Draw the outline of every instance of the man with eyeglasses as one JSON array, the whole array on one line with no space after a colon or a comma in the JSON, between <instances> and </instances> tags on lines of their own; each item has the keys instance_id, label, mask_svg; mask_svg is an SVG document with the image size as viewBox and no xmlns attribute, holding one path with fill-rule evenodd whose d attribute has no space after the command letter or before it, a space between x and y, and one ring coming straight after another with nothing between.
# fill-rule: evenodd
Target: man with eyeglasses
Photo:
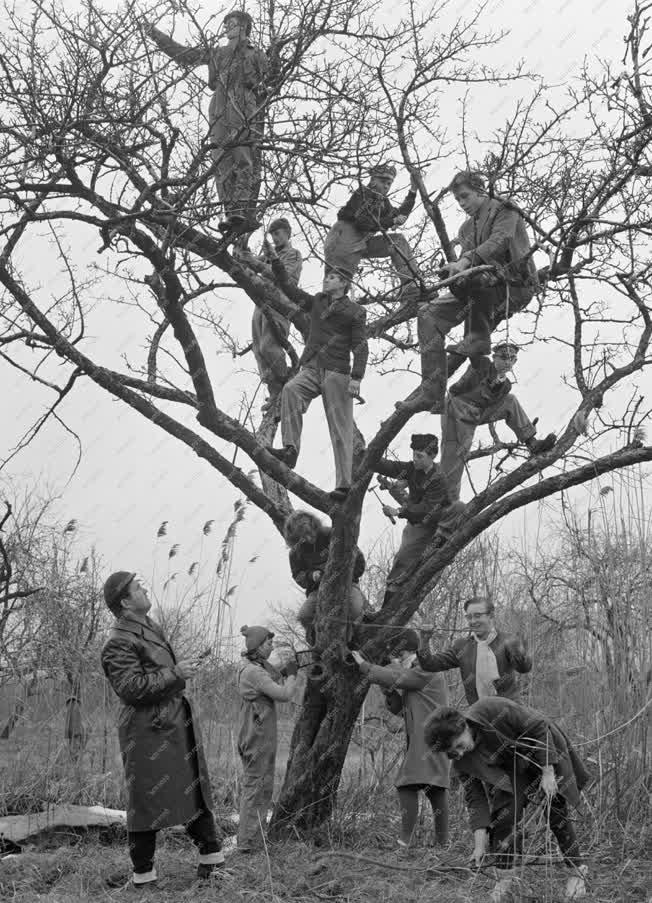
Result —
<instances>
[{"instance_id":1,"label":"man with eyeglasses","mask_svg":"<svg viewBox=\"0 0 652 903\"><path fill-rule=\"evenodd\" d=\"M522 639L507 635L495 629L493 601L483 597L472 597L464 603L465 616L470 628L470 636L456 640L450 647L433 654L428 647L420 648L417 655L421 668L426 671L437 672L459 668L467 700L470 705L485 697L494 696L506 697L518 702L520 697L517 673L527 673L531 671L532 661L526 650Z\"/></svg>"}]
</instances>

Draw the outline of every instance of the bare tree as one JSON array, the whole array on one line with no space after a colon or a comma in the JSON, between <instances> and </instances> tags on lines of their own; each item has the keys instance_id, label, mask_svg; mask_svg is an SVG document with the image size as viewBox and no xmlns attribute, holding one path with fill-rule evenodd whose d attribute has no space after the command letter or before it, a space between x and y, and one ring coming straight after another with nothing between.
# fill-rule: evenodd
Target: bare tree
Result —
<instances>
[{"instance_id":1,"label":"bare tree","mask_svg":"<svg viewBox=\"0 0 652 903\"><path fill-rule=\"evenodd\" d=\"M52 417L80 380L90 380L206 461L280 528L290 508L288 493L332 516L333 528L329 562L320 586L316 630L322 677L308 681L274 825L310 829L330 814L349 740L369 685L344 663L346 610L362 504L376 465L411 414L392 410L357 458L353 484L345 504L332 509L325 490L286 468L264 449L275 429L269 420L253 428L251 413L222 410L206 364L206 338L235 347L219 311L235 293L252 304L272 303L305 336L306 320L275 290L234 259L214 226L217 216L204 97L204 74L163 58L142 33L140 9L130 2L113 14L86 0L79 12L67 12L62 3L36 4L28 19L11 10L0 42L1 88L0 282L3 287L0 355L53 392ZM652 214L647 158L650 138L645 7L637 6L630 21L625 74L584 72L561 106L543 87L522 87L533 96L518 103L501 132L477 147L481 159L471 159L466 131L455 151L460 160L489 169L492 191L515 193L541 247L550 252L545 292L522 318L537 338L543 313L553 308L560 316L555 340L566 348L572 364L577 406L551 452L524 461L509 447L512 470L491 480L469 505L464 523L444 542L437 538L411 577L379 616L384 625L404 624L463 547L510 512L611 471L652 459L639 430L648 412L635 380L650 362L650 268L646 250ZM383 154L396 155L418 175L423 217L413 228L426 299L437 286L437 257L455 258L440 203L446 192L422 174L451 151L437 125L440 102L453 85L491 85L526 76L481 62L501 38L481 34L478 14L440 27L445 5L410 5L384 29L378 0L282 0L257 6L254 17L260 40L269 50L275 77L260 110L266 116L262 208L291 207L315 256L320 256L331 189L358 183L365 168ZM91 344L92 301L119 294L141 315L142 361L117 370ZM362 297L378 367L415 348L412 328L417 304L397 304L394 286L384 280ZM216 27L187 2L157 5L156 20L189 47L209 44ZM39 248L52 245L60 256L61 285L52 292L30 265ZM597 411L608 452L593 458L582 438L589 416ZM258 468L260 480L234 465L223 444L234 446ZM97 236L99 263L80 253L79 236ZM365 641L368 654L377 653L384 631L375 629ZM64 383L50 375L55 355L67 366ZM616 416L608 401L629 394ZM504 307L495 314L495 326L515 312Z\"/></svg>"}]
</instances>

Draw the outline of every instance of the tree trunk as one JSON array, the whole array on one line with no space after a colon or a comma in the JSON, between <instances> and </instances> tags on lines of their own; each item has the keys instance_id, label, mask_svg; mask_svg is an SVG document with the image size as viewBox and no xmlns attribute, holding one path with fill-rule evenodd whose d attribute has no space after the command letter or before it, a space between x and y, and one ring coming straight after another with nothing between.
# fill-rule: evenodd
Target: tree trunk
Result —
<instances>
[{"instance_id":1,"label":"tree trunk","mask_svg":"<svg viewBox=\"0 0 652 903\"><path fill-rule=\"evenodd\" d=\"M283 785L270 827L270 836L277 838L284 837L296 829L302 834L310 835L328 820L332 813L348 748L355 723L368 690L367 681L361 681L358 669L335 659L329 663L323 663L324 670L321 679L308 679L301 713L295 725L291 742L289 760Z\"/></svg>"}]
</instances>

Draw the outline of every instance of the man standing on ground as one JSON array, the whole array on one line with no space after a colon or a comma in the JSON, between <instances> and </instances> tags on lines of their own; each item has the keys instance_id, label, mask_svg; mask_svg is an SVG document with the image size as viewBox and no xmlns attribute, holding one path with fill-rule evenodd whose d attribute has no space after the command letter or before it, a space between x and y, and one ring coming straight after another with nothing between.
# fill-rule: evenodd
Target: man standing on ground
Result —
<instances>
[{"instance_id":1,"label":"man standing on ground","mask_svg":"<svg viewBox=\"0 0 652 903\"><path fill-rule=\"evenodd\" d=\"M301 359L301 370L283 388L281 399L281 428L283 447L279 449L268 448L271 453L290 468L294 468L299 454L304 414L313 399L321 395L328 424L335 461L336 487L331 496L337 503L345 499L351 485L353 456L353 398L360 396L360 384L365 372L368 350L365 326L366 318L364 309L348 297L351 274L336 270L329 271L323 279L323 292L312 295L292 285L279 258L272 254L272 268L281 290L311 315L308 338Z\"/></svg>"},{"instance_id":2,"label":"man standing on ground","mask_svg":"<svg viewBox=\"0 0 652 903\"><path fill-rule=\"evenodd\" d=\"M411 175L411 187L400 207L394 208L387 197L396 174L396 167L386 164L379 164L370 169L370 184L357 188L346 205L339 210L336 224L329 231L324 245L325 270L342 269L351 272L354 279L362 259L390 258L401 281L401 302L406 303L417 298L420 294L418 269L408 242L401 233L385 231L404 225L414 206L416 195L416 179Z\"/></svg>"},{"instance_id":3,"label":"man standing on ground","mask_svg":"<svg viewBox=\"0 0 652 903\"><path fill-rule=\"evenodd\" d=\"M555 434L551 433L541 440L536 440L536 428L511 390L512 385L506 374L515 366L519 350L517 346L508 342L495 345L492 363L482 357L483 367L469 366L461 379L451 386L442 419L442 443L441 470L444 475L452 498L459 499L461 481L466 459L470 451L477 425L504 421L520 441L527 447L531 455L538 455L550 450L556 442Z\"/></svg>"},{"instance_id":4,"label":"man standing on ground","mask_svg":"<svg viewBox=\"0 0 652 903\"><path fill-rule=\"evenodd\" d=\"M454 768L464 787L467 807L475 841L473 856L476 865L482 865L489 850L493 854L489 863L495 865L500 877L490 897L491 903L512 902L517 876L514 866L515 857L521 850L522 836L521 821L534 789L539 787L545 796L548 821L565 862L574 872L567 881L565 900L576 900L585 897L587 868L583 861L568 806L579 806L581 789L588 783L589 775L567 738L558 726L538 712L507 699L487 698L477 702L464 712L451 708L441 708L430 717L425 726L426 745L437 752L445 752L454 762Z\"/></svg>"},{"instance_id":5,"label":"man standing on ground","mask_svg":"<svg viewBox=\"0 0 652 903\"><path fill-rule=\"evenodd\" d=\"M178 43L146 21L147 33L162 51L183 67L192 68L204 64L208 65L208 83L213 92L208 113L213 159L217 166L215 180L219 198L223 205L224 218L218 225L222 232L246 233L255 231L261 225L255 217L261 174L261 144L264 128L264 113L261 108L265 98L269 67L267 55L249 41L253 23L251 16L243 10L235 10L224 16L223 25L227 41L226 46L188 48Z\"/></svg>"},{"instance_id":6,"label":"man standing on ground","mask_svg":"<svg viewBox=\"0 0 652 903\"><path fill-rule=\"evenodd\" d=\"M469 636L457 640L448 648L441 652L432 654L428 648L420 648L417 655L421 668L428 672L438 672L459 668L467 700L470 705L484 697L498 695L518 701L520 696L516 672L529 673L532 668L532 661L522 640L508 635L496 629L494 619L494 606L492 601L483 597L472 597L464 603L465 617L470 629Z\"/></svg>"},{"instance_id":7,"label":"man standing on ground","mask_svg":"<svg viewBox=\"0 0 652 903\"><path fill-rule=\"evenodd\" d=\"M135 887L151 886L158 880L154 864L157 830L182 824L199 851L198 877L207 879L224 861L213 818L210 784L199 730L184 691L187 682L199 668L199 659L177 660L160 627L147 616L151 606L147 593L133 573L120 571L111 575L104 585L105 600L116 621L100 654L103 670L122 704L118 722L119 738L127 789L127 832Z\"/></svg>"},{"instance_id":8,"label":"man standing on ground","mask_svg":"<svg viewBox=\"0 0 652 903\"><path fill-rule=\"evenodd\" d=\"M386 516L407 519L401 539L401 544L388 575L384 605L416 568L423 553L439 531L445 535L453 530L465 507L459 502L451 503L445 480L434 460L438 451L438 438L432 434L413 434L411 438L412 462L381 460L375 469L381 475L399 480L399 487L404 493L404 501L398 509L384 504L382 511Z\"/></svg>"},{"instance_id":9,"label":"man standing on ground","mask_svg":"<svg viewBox=\"0 0 652 903\"><path fill-rule=\"evenodd\" d=\"M458 261L447 264L446 275L452 276L481 265L492 265L500 271L500 277L490 273L483 273L454 282L450 292L420 306L417 319L418 334L421 354L422 385L406 402L413 410L430 410L434 413L442 413L448 375L445 341L447 334L458 324L465 320L464 340L448 349L451 353L474 360L490 354L494 312L501 305L509 305L509 315L524 308L534 295L538 282L525 223L517 208L508 200L488 197L483 176L473 172L459 172L449 185L457 202L467 216L458 233L462 254Z\"/></svg>"}]
</instances>

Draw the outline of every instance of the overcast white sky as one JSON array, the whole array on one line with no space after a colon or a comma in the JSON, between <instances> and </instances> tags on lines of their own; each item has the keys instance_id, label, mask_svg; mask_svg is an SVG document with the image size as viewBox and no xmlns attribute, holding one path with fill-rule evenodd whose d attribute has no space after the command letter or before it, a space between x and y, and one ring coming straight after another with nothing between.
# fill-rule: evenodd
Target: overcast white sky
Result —
<instances>
[{"instance_id":1,"label":"overcast white sky","mask_svg":"<svg viewBox=\"0 0 652 903\"><path fill-rule=\"evenodd\" d=\"M84 380L61 409L62 416L83 440L83 461L69 483L77 445L55 422L48 425L35 443L13 460L5 472L16 486L50 487L61 496L57 509L63 523L74 516L80 525L74 547L81 558L93 544L105 560L107 574L116 569L135 569L149 582L156 556L157 589L168 570L167 552L174 542L181 545L169 571L179 571L174 592L182 590L189 565L199 558L203 523L215 519L212 535L203 543L202 560L207 580L213 570L237 494L215 471L137 414ZM563 89L586 60L612 59L616 71L620 71L626 22L617 0L490 1L485 18L487 29L510 29L503 42L492 51L501 63L524 57L530 69ZM284 542L266 518L251 505L238 533L231 581L238 586L234 625L267 621L270 603L299 604L301 592L291 581ZM531 416L539 415L541 430L561 429L577 400L562 381L571 371L569 358L557 347L540 342L519 362L517 394ZM100 363L125 369L118 356L123 349L133 361L143 360L142 339L135 331L135 312L107 298L98 300L91 322L94 336L91 349ZM11 449L52 397L0 360L3 407L1 453ZM298 471L330 489L333 478L332 456L321 402L315 401L307 417ZM416 386L416 376L380 377L369 372L362 387L367 404L355 410L364 435L371 436L395 399ZM225 409L231 411L243 390L252 391L256 384L251 357L232 360L210 353L210 337L203 344ZM491 104L482 91L472 92L470 110L472 130L480 136L488 136L525 85L494 89ZM400 526L392 527L380 513L378 501L369 495L359 545L368 553L378 544L399 544ZM526 541L539 531L541 512L537 505L508 517L497 529L507 537ZM393 448L401 455L409 456L409 434L414 431L440 432L438 418L423 414L413 419ZM224 308L233 328L244 340L252 307L244 300ZM42 281L57 284L57 261L39 246L37 259ZM443 185L462 161L450 159L445 172L427 175L435 186ZM578 505L589 505L601 486L596 482L577 491ZM306 264L304 285L314 288L319 269ZM449 128L454 135L459 97L451 96ZM100 240L84 232L82 240L91 258ZM168 535L156 545L156 530L163 520L169 521ZM457 227L463 216L452 208L448 226ZM247 471L251 465L241 454L237 462ZM513 324L511 335L518 340L518 324ZM460 12L467 4L451 4ZM548 328L564 328L561 320ZM477 436L487 439L484 428Z\"/></svg>"}]
</instances>

